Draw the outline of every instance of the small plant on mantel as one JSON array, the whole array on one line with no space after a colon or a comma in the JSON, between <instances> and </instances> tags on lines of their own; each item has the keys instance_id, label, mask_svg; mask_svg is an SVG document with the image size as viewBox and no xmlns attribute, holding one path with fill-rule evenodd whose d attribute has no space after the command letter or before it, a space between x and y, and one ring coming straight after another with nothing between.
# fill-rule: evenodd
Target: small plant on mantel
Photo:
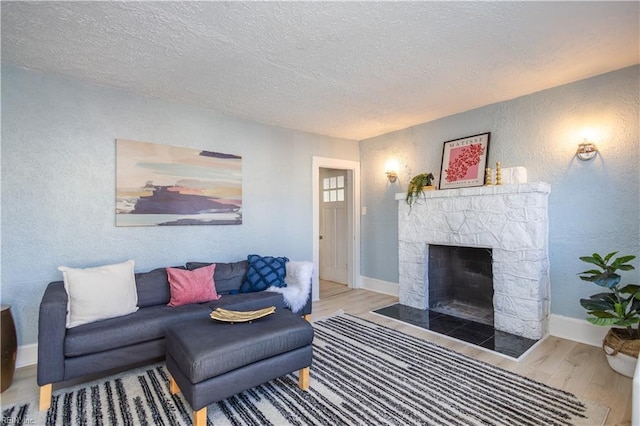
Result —
<instances>
[{"instance_id":1,"label":"small plant on mantel","mask_svg":"<svg viewBox=\"0 0 640 426\"><path fill-rule=\"evenodd\" d=\"M581 304L590 316L586 319L591 323L599 326L620 327L610 329L602 344L610 365L615 370L626 375L632 374L635 362L630 366L630 370L622 371L612 364L611 358L620 353L637 358L640 351L640 286L635 284L620 284L621 278L617 271L629 271L635 269L629 262L637 257L633 255L621 256L613 259L618 252L612 252L603 257L595 252L592 256L579 257L582 261L596 266L599 269L592 269L579 273L581 279L595 284L606 289L607 291L595 294L586 299L580 299Z\"/></svg>"},{"instance_id":2,"label":"small plant on mantel","mask_svg":"<svg viewBox=\"0 0 640 426\"><path fill-rule=\"evenodd\" d=\"M432 180L434 179L434 175L430 172L416 175L410 181L408 186L406 200L407 204L411 207L420 194L424 192L424 187L428 187L432 185Z\"/></svg>"}]
</instances>

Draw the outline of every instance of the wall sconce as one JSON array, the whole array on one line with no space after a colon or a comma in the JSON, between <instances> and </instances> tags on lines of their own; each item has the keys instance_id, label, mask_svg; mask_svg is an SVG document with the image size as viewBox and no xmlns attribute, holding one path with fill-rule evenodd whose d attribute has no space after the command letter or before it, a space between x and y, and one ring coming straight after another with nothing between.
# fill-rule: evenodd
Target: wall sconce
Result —
<instances>
[{"instance_id":1,"label":"wall sconce","mask_svg":"<svg viewBox=\"0 0 640 426\"><path fill-rule=\"evenodd\" d=\"M394 160L388 160L385 166L385 173L390 183L395 183L398 177L397 170L398 166L396 161Z\"/></svg>"},{"instance_id":2,"label":"wall sconce","mask_svg":"<svg viewBox=\"0 0 640 426\"><path fill-rule=\"evenodd\" d=\"M398 175L397 177L397 172L392 170L386 170L385 173L390 183L392 183L396 182Z\"/></svg>"},{"instance_id":3,"label":"wall sconce","mask_svg":"<svg viewBox=\"0 0 640 426\"><path fill-rule=\"evenodd\" d=\"M581 160L586 161L590 160L594 158L598 152L596 145L592 142L591 142L586 138L584 138L584 142L579 144L576 153L577 157Z\"/></svg>"}]
</instances>

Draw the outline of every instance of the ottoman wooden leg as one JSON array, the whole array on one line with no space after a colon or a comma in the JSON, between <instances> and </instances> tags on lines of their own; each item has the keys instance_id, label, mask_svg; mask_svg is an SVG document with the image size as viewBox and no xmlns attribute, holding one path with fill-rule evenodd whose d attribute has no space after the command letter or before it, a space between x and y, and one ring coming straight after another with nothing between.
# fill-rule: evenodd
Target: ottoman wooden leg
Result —
<instances>
[{"instance_id":1,"label":"ottoman wooden leg","mask_svg":"<svg viewBox=\"0 0 640 426\"><path fill-rule=\"evenodd\" d=\"M310 382L310 367L306 367L300 370L299 371L299 388L303 390L308 390Z\"/></svg>"},{"instance_id":2,"label":"ottoman wooden leg","mask_svg":"<svg viewBox=\"0 0 640 426\"><path fill-rule=\"evenodd\" d=\"M193 426L206 426L207 422L207 407L205 407L197 411L194 411L193 416Z\"/></svg>"},{"instance_id":3,"label":"ottoman wooden leg","mask_svg":"<svg viewBox=\"0 0 640 426\"><path fill-rule=\"evenodd\" d=\"M180 390L175 380L171 375L170 377L170 392L173 396L174 395L180 392Z\"/></svg>"}]
</instances>

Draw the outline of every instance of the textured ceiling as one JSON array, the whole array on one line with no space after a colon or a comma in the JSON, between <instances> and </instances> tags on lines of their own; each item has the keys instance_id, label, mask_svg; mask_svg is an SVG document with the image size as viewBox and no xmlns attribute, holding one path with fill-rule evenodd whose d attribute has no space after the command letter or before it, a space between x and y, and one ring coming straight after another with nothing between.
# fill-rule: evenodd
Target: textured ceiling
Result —
<instances>
[{"instance_id":1,"label":"textured ceiling","mask_svg":"<svg viewBox=\"0 0 640 426\"><path fill-rule=\"evenodd\" d=\"M1 2L2 62L27 68L55 72L164 99L194 104L255 121L332 136L359 140L639 63L640 2L215 2Z\"/></svg>"}]
</instances>

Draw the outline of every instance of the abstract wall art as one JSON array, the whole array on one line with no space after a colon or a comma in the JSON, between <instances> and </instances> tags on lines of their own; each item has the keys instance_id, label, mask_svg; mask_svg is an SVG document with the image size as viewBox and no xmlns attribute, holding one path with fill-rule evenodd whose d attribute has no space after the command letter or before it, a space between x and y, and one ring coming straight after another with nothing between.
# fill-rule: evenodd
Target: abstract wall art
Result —
<instances>
[{"instance_id":1,"label":"abstract wall art","mask_svg":"<svg viewBox=\"0 0 640 426\"><path fill-rule=\"evenodd\" d=\"M237 155L121 139L116 139L116 226L232 225L242 224L242 157Z\"/></svg>"}]
</instances>

